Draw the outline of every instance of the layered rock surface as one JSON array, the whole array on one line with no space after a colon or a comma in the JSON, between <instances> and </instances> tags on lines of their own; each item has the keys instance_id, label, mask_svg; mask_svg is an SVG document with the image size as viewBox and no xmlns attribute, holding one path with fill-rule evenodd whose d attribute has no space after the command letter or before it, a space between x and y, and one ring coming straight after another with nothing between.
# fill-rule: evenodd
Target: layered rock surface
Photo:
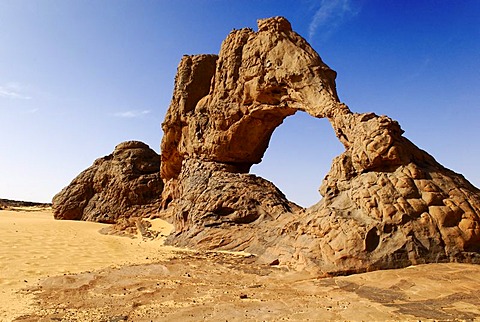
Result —
<instances>
[{"instance_id":1,"label":"layered rock surface","mask_svg":"<svg viewBox=\"0 0 480 322\"><path fill-rule=\"evenodd\" d=\"M163 183L160 177L160 156L145 144L138 141L129 141L118 144L112 154L96 160L93 165L81 173L66 187L53 198L53 205L54 217L58 219L94 221L108 223L115 223L130 217L143 217L157 212L160 205L160 198L163 187Z\"/></svg>"},{"instance_id":2,"label":"layered rock surface","mask_svg":"<svg viewBox=\"0 0 480 322\"><path fill-rule=\"evenodd\" d=\"M165 184L162 207L174 214L176 232L168 239L171 244L208 249L216 248L251 252L260 256L260 260L316 270L321 274L339 274L405 266L418 263L449 261L480 262L480 191L459 174L445 168L403 136L403 131L397 122L387 117L368 113L354 113L338 99L335 84L336 73L327 66L305 40L291 29L290 23L283 17L259 20L257 33L250 29L233 30L223 43L219 55L184 56L178 68L172 101L163 124L161 175ZM284 119L302 110L315 117L328 119L346 150L333 160L331 169L319 189L323 199L311 208L303 209L289 201L271 182L247 173L253 163L260 163L274 130Z\"/></svg>"}]
</instances>

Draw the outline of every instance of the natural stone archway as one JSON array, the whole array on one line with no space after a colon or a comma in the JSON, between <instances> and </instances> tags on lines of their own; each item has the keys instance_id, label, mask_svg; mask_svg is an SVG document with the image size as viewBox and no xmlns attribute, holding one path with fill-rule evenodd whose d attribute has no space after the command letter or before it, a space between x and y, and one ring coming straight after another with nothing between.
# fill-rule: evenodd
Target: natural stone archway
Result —
<instances>
[{"instance_id":1,"label":"natural stone archway","mask_svg":"<svg viewBox=\"0 0 480 322\"><path fill-rule=\"evenodd\" d=\"M439 261L459 261L480 262L480 192L461 176L441 166L430 156L402 136L403 132L397 122L385 116L352 113L338 98L335 87L335 72L326 65L304 39L294 32L286 19L278 17L258 21L258 33L250 29L234 30L223 42L219 56L209 55L185 56L180 63L177 74L173 99L163 124L161 175L164 181L163 206L174 213L176 232L168 241L173 244L201 248L218 248L248 251L259 255L261 260L273 261L316 270L323 274L336 274L405 266L416 263ZM338 138L345 147L345 152L333 160L331 169L320 188L323 199L311 208L303 209L288 201L274 185L264 179L248 174L251 165L261 161L273 131L286 118L300 109L313 116L329 120Z\"/></svg>"},{"instance_id":2,"label":"natural stone archway","mask_svg":"<svg viewBox=\"0 0 480 322\"><path fill-rule=\"evenodd\" d=\"M246 172L252 164L260 162L273 130L288 116L293 114L298 110L303 110L316 117L326 117L349 109L344 105L339 104L334 81L336 73L323 63L319 56L304 40L291 30L289 22L284 19L273 19L259 22L259 33L249 29L237 30L231 33L224 42L218 59L212 55L184 56L179 66L172 104L163 124L165 135L162 144L162 177L167 180L175 177L179 174L182 160L189 156L200 156L204 159L224 163L231 163L239 167L239 172Z\"/></svg>"}]
</instances>

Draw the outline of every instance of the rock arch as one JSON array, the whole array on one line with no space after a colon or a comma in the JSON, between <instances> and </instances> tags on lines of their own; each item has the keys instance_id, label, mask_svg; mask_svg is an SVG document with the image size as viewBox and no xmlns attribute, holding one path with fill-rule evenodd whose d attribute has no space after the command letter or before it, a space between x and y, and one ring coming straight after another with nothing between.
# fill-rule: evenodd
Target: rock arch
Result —
<instances>
[{"instance_id":1,"label":"rock arch","mask_svg":"<svg viewBox=\"0 0 480 322\"><path fill-rule=\"evenodd\" d=\"M172 104L163 124L165 136L162 145L162 177L168 180L179 174L182 160L189 156L198 156L216 162L238 164L240 173L255 163L259 163L268 145L269 139L274 129L288 116L293 114L298 110L302 110L316 117L324 117L348 110L346 106L339 103L335 87L335 72L325 65L315 51L307 44L305 40L292 31L289 22L282 18L274 18L259 21L259 30L256 34L252 29L234 30L224 42L219 56L209 55L184 56L179 66Z\"/></svg>"},{"instance_id":2,"label":"rock arch","mask_svg":"<svg viewBox=\"0 0 480 322\"><path fill-rule=\"evenodd\" d=\"M219 248L250 251L265 261L275 261L319 270L323 274L336 274L405 266L414 263L450 260L480 262L480 192L461 176L441 166L430 156L402 136L403 132L398 123L390 118L369 113L356 114L338 100L335 85L336 73L327 66L303 38L294 32L286 19L278 17L258 21L258 32L249 29L233 30L223 43L219 55L183 56L178 69L172 102L162 125L164 136L162 141L161 176L165 184L162 196L164 208L170 209L174 215L176 233L170 237L169 243L200 248ZM320 189L324 199L312 207L303 209L292 203L271 183L248 173L251 165L261 161L273 131L286 118L300 109L315 117L328 119L346 151L334 159L331 169Z\"/></svg>"}]
</instances>

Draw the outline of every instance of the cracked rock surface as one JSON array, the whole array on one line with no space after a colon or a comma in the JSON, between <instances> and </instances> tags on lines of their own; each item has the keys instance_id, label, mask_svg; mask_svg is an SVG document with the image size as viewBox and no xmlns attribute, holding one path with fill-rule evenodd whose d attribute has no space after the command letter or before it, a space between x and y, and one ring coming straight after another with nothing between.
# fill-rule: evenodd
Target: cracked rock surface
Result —
<instances>
[{"instance_id":1,"label":"cracked rock surface","mask_svg":"<svg viewBox=\"0 0 480 322\"><path fill-rule=\"evenodd\" d=\"M294 32L286 18L276 17L258 21L258 31L244 29L232 31L222 44L219 55L183 56L178 68L172 101L163 124L164 135L161 146L161 176L165 185L162 195L162 208L173 214L175 233L167 240L171 244L203 249L221 249L252 252L266 263L276 262L326 275L345 274L380 269L404 267L412 264L447 261L480 263L480 191L459 174L445 168L403 136L403 130L395 120L372 113L354 113L338 99L335 84L336 75L302 37ZM320 186L321 199L315 206L304 209L291 202L269 181L248 173L251 166L261 161L273 132L285 119L298 111L305 111L313 117L328 119L346 150L332 161L331 169Z\"/></svg>"}]
</instances>

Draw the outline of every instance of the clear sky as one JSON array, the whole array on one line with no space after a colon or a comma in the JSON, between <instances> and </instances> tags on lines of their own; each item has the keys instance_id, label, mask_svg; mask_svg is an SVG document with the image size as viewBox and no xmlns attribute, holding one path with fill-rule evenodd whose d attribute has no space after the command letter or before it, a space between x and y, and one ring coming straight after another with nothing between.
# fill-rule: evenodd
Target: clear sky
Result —
<instances>
[{"instance_id":1,"label":"clear sky","mask_svg":"<svg viewBox=\"0 0 480 322\"><path fill-rule=\"evenodd\" d=\"M160 126L169 104L177 65L183 54L218 53L222 41L233 28L256 27L256 19L280 15L289 19L295 31L304 36L330 67L338 72L337 87L340 98L352 111L385 114L399 121L407 138L432 155L444 166L461 173L475 185L480 186L479 160L480 156L480 1L314 0L281 1L215 0L0 0L0 198L47 202L76 176L97 158L111 153L115 145L126 140L142 140L158 152L162 135ZM292 200L307 207L319 200L318 188L329 169L332 158L343 151L327 121L299 113L287 119L275 132L262 163L253 167L251 171L272 181Z\"/></svg>"}]
</instances>

